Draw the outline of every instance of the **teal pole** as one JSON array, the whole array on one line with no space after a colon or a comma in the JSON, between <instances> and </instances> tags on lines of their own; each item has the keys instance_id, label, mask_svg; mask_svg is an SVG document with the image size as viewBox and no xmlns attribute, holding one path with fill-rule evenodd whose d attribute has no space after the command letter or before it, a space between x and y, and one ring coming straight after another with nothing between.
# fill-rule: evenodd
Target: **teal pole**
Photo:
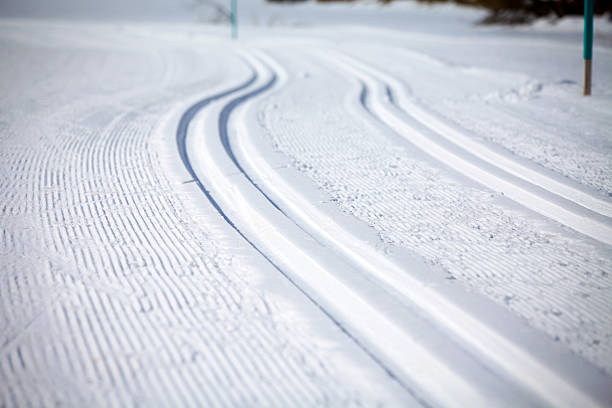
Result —
<instances>
[{"instance_id":1,"label":"teal pole","mask_svg":"<svg viewBox=\"0 0 612 408\"><path fill-rule=\"evenodd\" d=\"M584 69L584 85L583 94L586 96L591 94L592 61L593 31L594 0L584 0L584 24L583 47Z\"/></svg>"},{"instance_id":2,"label":"teal pole","mask_svg":"<svg viewBox=\"0 0 612 408\"><path fill-rule=\"evenodd\" d=\"M237 0L231 0L231 17L232 35L232 39L236 39L238 35L238 30L237 23L238 25L237 18Z\"/></svg>"}]
</instances>

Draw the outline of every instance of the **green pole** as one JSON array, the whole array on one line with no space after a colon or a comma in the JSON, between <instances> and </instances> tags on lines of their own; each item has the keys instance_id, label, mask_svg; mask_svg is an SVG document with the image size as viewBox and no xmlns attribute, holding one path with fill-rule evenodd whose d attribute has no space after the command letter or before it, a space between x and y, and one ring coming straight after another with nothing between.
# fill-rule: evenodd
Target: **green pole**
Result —
<instances>
[{"instance_id":1,"label":"green pole","mask_svg":"<svg viewBox=\"0 0 612 408\"><path fill-rule=\"evenodd\" d=\"M593 28L594 0L584 0L584 26L583 47L584 69L584 85L583 94L586 96L591 94L592 58L593 34Z\"/></svg>"},{"instance_id":2,"label":"green pole","mask_svg":"<svg viewBox=\"0 0 612 408\"><path fill-rule=\"evenodd\" d=\"M238 35L238 30L237 23L238 25L237 18L237 0L231 0L231 17L232 35L232 39L236 39Z\"/></svg>"}]
</instances>

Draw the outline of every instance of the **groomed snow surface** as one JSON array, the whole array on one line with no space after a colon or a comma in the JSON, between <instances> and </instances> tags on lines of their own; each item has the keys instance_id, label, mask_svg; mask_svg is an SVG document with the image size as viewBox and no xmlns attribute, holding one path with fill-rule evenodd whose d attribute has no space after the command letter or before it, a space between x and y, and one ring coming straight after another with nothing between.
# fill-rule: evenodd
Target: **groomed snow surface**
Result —
<instances>
[{"instance_id":1,"label":"groomed snow surface","mask_svg":"<svg viewBox=\"0 0 612 408\"><path fill-rule=\"evenodd\" d=\"M420 406L479 407L502 406L606 407L612 405L612 55L608 22L595 38L593 97L581 97L580 25L569 20L552 27L539 24L530 28L474 27L480 12L449 7L431 8L403 4L378 12L374 6L325 8L310 3L292 8L271 8L265 16L247 10L239 41L227 39L227 27L180 24L0 20L0 406L204 406L219 407Z\"/></svg>"}]
</instances>

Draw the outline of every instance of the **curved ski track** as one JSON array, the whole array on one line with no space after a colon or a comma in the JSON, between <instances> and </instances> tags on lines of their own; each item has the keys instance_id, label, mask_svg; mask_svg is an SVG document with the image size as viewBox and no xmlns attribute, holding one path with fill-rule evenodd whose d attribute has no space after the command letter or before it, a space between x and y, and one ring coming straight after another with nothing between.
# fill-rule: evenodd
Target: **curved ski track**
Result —
<instances>
[{"instance_id":1,"label":"curved ski track","mask_svg":"<svg viewBox=\"0 0 612 408\"><path fill-rule=\"evenodd\" d=\"M242 84L230 89L216 94L199 101L187 109L180 119L176 134L176 138L179 154L186 168L208 200L228 224L258 253L264 258L327 316L348 336L388 373L391 378L396 378L392 370L383 364L377 357L363 346L356 337L344 327L342 322L324 308L310 292L297 283L292 275L288 273L253 240L239 227L222 207L219 202L194 169L188 150L187 141L189 127L197 114L212 103L247 89L259 79L260 75L248 62L247 56L247 64L252 68L252 76ZM230 144L228 133L228 122L230 114L239 105L271 88L277 82L277 75L273 72L269 79L261 86L257 87L244 95L240 95L225 104L218 116L218 139L228 157L237 169L262 196L279 212L284 216L288 217L245 171L237 160ZM400 382L403 387L416 398L410 389ZM294 223L302 231L309 234L298 225Z\"/></svg>"},{"instance_id":2,"label":"curved ski track","mask_svg":"<svg viewBox=\"0 0 612 408\"><path fill-rule=\"evenodd\" d=\"M607 245L612 245L612 204L586 192L522 165L507 155L499 153L473 140L403 97L403 87L399 81L355 58L345 55L334 57L341 53L335 49L333 56L329 51L317 53L325 60L340 67L360 79L364 89L360 101L364 108L387 126L426 153L467 177L496 191L502 192L511 199L526 207Z\"/></svg>"},{"instance_id":3,"label":"curved ski track","mask_svg":"<svg viewBox=\"0 0 612 408\"><path fill-rule=\"evenodd\" d=\"M3 231L0 235L0 247L7 262L3 263L0 290L0 406L132 406L139 405L228 407L245 406L311 406L359 402L364 400L333 373L333 365L302 329L295 331L261 292L248 283L231 264L237 255L218 243L226 234L195 227L191 212L183 206L171 177L165 175L157 145L167 137L162 128L172 111L197 89L230 79L243 70L200 69L216 56L221 67L238 62L224 49L194 53L191 40L181 49L154 36L148 44L122 30L121 43L146 52L146 56L113 52L114 37L108 40L111 49L67 46L60 40L41 50L17 42L14 55L8 55L25 79L37 76L45 79L31 86L17 87L2 94L3 114L28 110L16 122L0 120L3 140L1 190ZM48 30L26 30L27 36L46 44ZM19 104L41 97L45 104ZM105 38L117 28L100 29ZM91 77L111 79L107 81L90 81Z\"/></svg>"},{"instance_id":4,"label":"curved ski track","mask_svg":"<svg viewBox=\"0 0 612 408\"><path fill-rule=\"evenodd\" d=\"M343 262L365 271L383 286L389 287L404 296L447 333L451 333L461 349L475 350L477 360L493 373L497 381L508 382L508 386L527 391L529 404L541 405L543 401L554 406L600 406L606 395L592 395L551 370L520 347L512 343L415 278L362 242L312 205L280 178L264 160L259 160L256 147L249 143L248 132L243 119L247 108L256 97L281 85L285 76L281 67L269 57L260 52L257 57L248 54L244 57L252 67L253 75L243 84L200 101L188 109L181 118L176 136L179 152L185 166L213 206L232 228L326 314L392 376L424 403L432 401L445 406L470 406L505 405L510 401L486 393L469 374L447 365L442 357L414 340L420 336L401 327L377 308L376 301L354 291L350 284L331 273L328 260L319 252L311 250L311 238L323 243L343 258ZM396 91L385 85L358 62L334 61L328 55L324 55L361 79L365 86L360 99L365 108L371 88L385 93L392 101ZM376 115L393 128L406 129L409 125L397 117L381 112L384 107L378 100ZM533 195L550 206L551 202L529 190L527 194ZM470 164L482 173L489 167ZM606 224L601 235L595 234L604 243ZM483 178L498 180L499 176L490 174ZM296 226L305 234L301 237L294 232ZM206 116L198 114L204 109L208 110Z\"/></svg>"}]
</instances>

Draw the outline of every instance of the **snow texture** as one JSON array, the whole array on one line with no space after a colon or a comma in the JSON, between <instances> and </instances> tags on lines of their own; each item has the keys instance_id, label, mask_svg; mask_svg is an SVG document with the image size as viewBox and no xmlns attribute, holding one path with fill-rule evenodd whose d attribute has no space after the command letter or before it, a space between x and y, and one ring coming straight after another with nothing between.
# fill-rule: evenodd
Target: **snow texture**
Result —
<instances>
[{"instance_id":1,"label":"snow texture","mask_svg":"<svg viewBox=\"0 0 612 408\"><path fill-rule=\"evenodd\" d=\"M180 191L182 185L170 179L162 161L166 146L158 129L182 100L244 74L244 66L236 55L206 41L196 43L202 48L194 52L189 36L178 32L177 39L151 38L147 28L116 30L112 27L23 26L6 23L1 27L2 44L1 191L2 212L0 305L2 350L0 361L0 406L96 405L239 406L347 406L393 401L383 384L374 394L368 384L384 381L385 373L364 372L354 360L340 364L342 352L332 352L336 348L353 348L313 306L302 307L282 276L260 265L246 246L230 234L211 208L189 207L190 195Z\"/></svg>"},{"instance_id":2,"label":"snow texture","mask_svg":"<svg viewBox=\"0 0 612 408\"><path fill-rule=\"evenodd\" d=\"M114 21L99 22L0 20L0 406L316 406L610 406L612 393L612 87L606 79L612 69L611 28L597 19L593 97L581 98L580 24L570 18L556 25L508 28L472 26L483 12L449 6L430 8L406 2L383 8L374 4L266 6L255 0L241 4L240 41L230 41L225 26L142 22L137 24Z\"/></svg>"}]
</instances>

